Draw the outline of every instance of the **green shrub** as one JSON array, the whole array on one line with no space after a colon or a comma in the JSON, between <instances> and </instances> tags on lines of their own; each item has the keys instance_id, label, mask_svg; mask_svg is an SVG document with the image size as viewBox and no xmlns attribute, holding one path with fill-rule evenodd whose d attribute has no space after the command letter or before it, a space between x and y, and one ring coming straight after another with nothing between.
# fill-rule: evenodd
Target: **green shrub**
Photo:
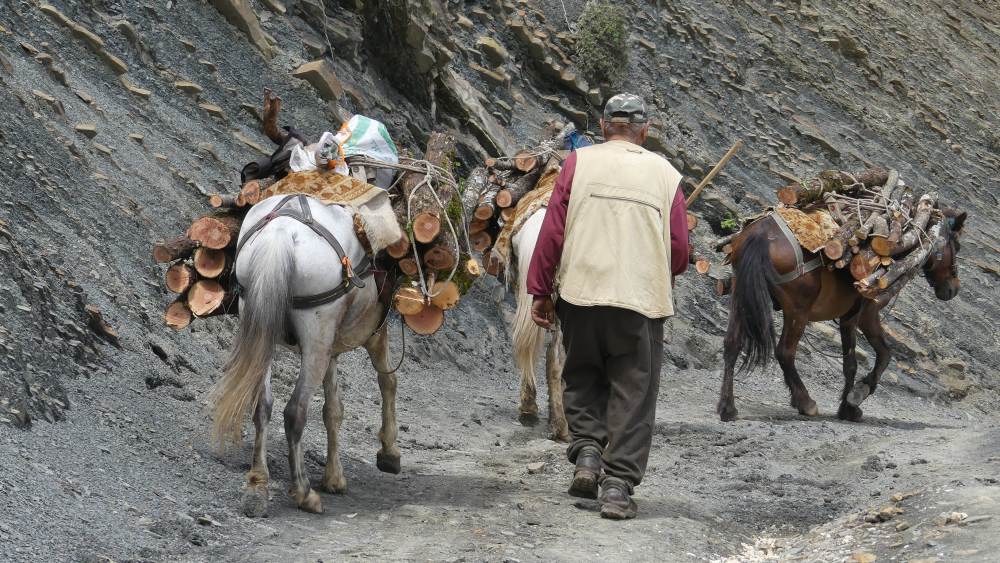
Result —
<instances>
[{"instance_id":1,"label":"green shrub","mask_svg":"<svg viewBox=\"0 0 1000 563\"><path fill-rule=\"evenodd\" d=\"M628 66L628 35L625 10L604 0L589 0L586 5L577 23L577 30L575 34L576 50L575 56L576 62L583 75L592 83L609 85L613 90L619 88L626 77Z\"/></svg>"},{"instance_id":2,"label":"green shrub","mask_svg":"<svg viewBox=\"0 0 1000 563\"><path fill-rule=\"evenodd\" d=\"M720 223L720 227L725 230L729 232L735 232L739 230L741 222L739 218L735 215L730 212Z\"/></svg>"}]
</instances>

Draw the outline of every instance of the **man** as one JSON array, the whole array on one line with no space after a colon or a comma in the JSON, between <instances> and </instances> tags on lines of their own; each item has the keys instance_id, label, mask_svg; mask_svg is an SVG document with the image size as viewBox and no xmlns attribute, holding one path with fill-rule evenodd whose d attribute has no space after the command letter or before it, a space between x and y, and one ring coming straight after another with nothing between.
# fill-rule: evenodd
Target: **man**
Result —
<instances>
[{"instance_id":1,"label":"man","mask_svg":"<svg viewBox=\"0 0 1000 563\"><path fill-rule=\"evenodd\" d=\"M527 289L533 296L532 319L543 328L552 328L558 313L567 357L563 368L565 412L572 438L567 455L576 468L569 495L596 499L600 484L601 517L616 519L635 518L637 507L631 496L643 477L651 445L661 362L664 318L673 315L672 277L685 271L689 259L685 200L679 185L682 176L665 159L641 147L649 132L645 104L636 95L618 94L607 102L600 125L607 143L579 149L567 158L556 184L529 269ZM551 299L558 285L558 306Z\"/></svg>"}]
</instances>

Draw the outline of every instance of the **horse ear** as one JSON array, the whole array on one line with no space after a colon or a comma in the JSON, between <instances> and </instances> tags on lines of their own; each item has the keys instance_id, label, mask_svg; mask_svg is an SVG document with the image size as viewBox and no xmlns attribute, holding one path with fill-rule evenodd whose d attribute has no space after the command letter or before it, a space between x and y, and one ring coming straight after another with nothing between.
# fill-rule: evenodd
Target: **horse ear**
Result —
<instances>
[{"instance_id":1,"label":"horse ear","mask_svg":"<svg viewBox=\"0 0 1000 563\"><path fill-rule=\"evenodd\" d=\"M953 232L957 233L961 233L965 221L967 216L967 212L963 212L953 217L949 218L950 227Z\"/></svg>"}]
</instances>

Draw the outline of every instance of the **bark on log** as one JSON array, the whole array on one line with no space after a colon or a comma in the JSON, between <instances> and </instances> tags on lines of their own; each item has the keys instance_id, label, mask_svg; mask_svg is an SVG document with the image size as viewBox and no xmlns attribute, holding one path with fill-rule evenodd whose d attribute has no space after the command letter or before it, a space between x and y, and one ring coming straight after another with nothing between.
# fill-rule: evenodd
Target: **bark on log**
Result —
<instances>
[{"instance_id":1,"label":"bark on log","mask_svg":"<svg viewBox=\"0 0 1000 563\"><path fill-rule=\"evenodd\" d=\"M200 317L207 316L221 306L226 294L224 288L215 280L200 280L194 284L188 292L187 297L188 306L194 315Z\"/></svg>"},{"instance_id":2,"label":"bark on log","mask_svg":"<svg viewBox=\"0 0 1000 563\"><path fill-rule=\"evenodd\" d=\"M194 269L204 278L215 278L221 275L225 270L227 262L227 257L225 251L212 249L202 247L196 249L193 254L193 259Z\"/></svg>"},{"instance_id":3,"label":"bark on log","mask_svg":"<svg viewBox=\"0 0 1000 563\"><path fill-rule=\"evenodd\" d=\"M878 288L884 289L890 286L909 271L921 269L932 251L935 250L944 244L940 231L942 223L938 222L928 230L928 235L932 243L925 245L921 248L913 251L903 259L897 261L889 267L884 275L878 278Z\"/></svg>"},{"instance_id":4,"label":"bark on log","mask_svg":"<svg viewBox=\"0 0 1000 563\"><path fill-rule=\"evenodd\" d=\"M481 197L487 186L486 179L487 173L484 168L479 167L473 170L467 179L461 196L463 211L463 216L466 221L471 221L475 218L473 215L479 203Z\"/></svg>"},{"instance_id":5,"label":"bark on log","mask_svg":"<svg viewBox=\"0 0 1000 563\"><path fill-rule=\"evenodd\" d=\"M198 277L197 272L188 264L181 262L169 267L165 274L165 285L168 290L174 293L182 294L186 291L197 281Z\"/></svg>"},{"instance_id":6,"label":"bark on log","mask_svg":"<svg viewBox=\"0 0 1000 563\"><path fill-rule=\"evenodd\" d=\"M219 214L202 217L196 220L187 231L188 238L197 242L201 246L213 249L222 249L236 242L240 227L240 220L232 216Z\"/></svg>"},{"instance_id":7,"label":"bark on log","mask_svg":"<svg viewBox=\"0 0 1000 563\"><path fill-rule=\"evenodd\" d=\"M173 329L178 331L187 327L192 322L192 313L187 304L185 297L181 296L168 306L164 314L164 320L166 325Z\"/></svg>"},{"instance_id":8,"label":"bark on log","mask_svg":"<svg viewBox=\"0 0 1000 563\"><path fill-rule=\"evenodd\" d=\"M439 281L434 283L430 290L431 296L431 304L439 308L444 311L451 309L459 303L461 296L458 285L452 281Z\"/></svg>"},{"instance_id":9,"label":"bark on log","mask_svg":"<svg viewBox=\"0 0 1000 563\"><path fill-rule=\"evenodd\" d=\"M409 203L413 221L414 238L420 243L431 243L441 231L442 222L445 218L446 209L437 203L438 198L446 207L454 195L454 187L442 183L431 186L424 183L425 174L418 172L406 172L401 180L402 192ZM429 137L424 160L444 169L449 169L456 145L454 137L442 132L433 132ZM438 194L436 199L434 193Z\"/></svg>"},{"instance_id":10,"label":"bark on log","mask_svg":"<svg viewBox=\"0 0 1000 563\"><path fill-rule=\"evenodd\" d=\"M871 248L863 248L859 253L852 258L850 266L851 273L855 280L861 280L871 275L880 264L880 258Z\"/></svg>"},{"instance_id":11,"label":"bark on log","mask_svg":"<svg viewBox=\"0 0 1000 563\"><path fill-rule=\"evenodd\" d=\"M425 306L425 300L419 289L413 286L400 288L396 293L393 300L395 309L405 316L418 314Z\"/></svg>"},{"instance_id":12,"label":"bark on log","mask_svg":"<svg viewBox=\"0 0 1000 563\"><path fill-rule=\"evenodd\" d=\"M179 238L154 244L152 253L155 263L164 263L189 257L199 244L195 241L185 236Z\"/></svg>"},{"instance_id":13,"label":"bark on log","mask_svg":"<svg viewBox=\"0 0 1000 563\"><path fill-rule=\"evenodd\" d=\"M498 204L502 207L509 207L517 204L524 195L535 188L543 172L543 167L537 167L535 170L522 176L508 186L505 191L509 193L511 198L511 203L505 206L499 200L499 193L498 196Z\"/></svg>"},{"instance_id":14,"label":"bark on log","mask_svg":"<svg viewBox=\"0 0 1000 563\"><path fill-rule=\"evenodd\" d=\"M487 221L495 215L497 207L495 200L497 194L500 188L495 185L489 185L486 190L482 195L474 214L475 219Z\"/></svg>"},{"instance_id":15,"label":"bark on log","mask_svg":"<svg viewBox=\"0 0 1000 563\"><path fill-rule=\"evenodd\" d=\"M214 194L209 197L209 205L213 208L220 209L234 209L242 206L237 204L237 196L229 194Z\"/></svg>"},{"instance_id":16,"label":"bark on log","mask_svg":"<svg viewBox=\"0 0 1000 563\"><path fill-rule=\"evenodd\" d=\"M444 313L439 307L432 305L426 305L419 313L412 315L402 315L407 326L416 333L420 335L429 335L435 333L443 325L444 319Z\"/></svg>"},{"instance_id":17,"label":"bark on log","mask_svg":"<svg viewBox=\"0 0 1000 563\"><path fill-rule=\"evenodd\" d=\"M883 186L888 179L889 171L879 168L874 169L868 169L855 176L836 170L824 170L817 177L804 184L790 184L778 190L778 200L788 206L803 207L813 203L824 201L827 193L854 193L862 187L874 188Z\"/></svg>"}]
</instances>

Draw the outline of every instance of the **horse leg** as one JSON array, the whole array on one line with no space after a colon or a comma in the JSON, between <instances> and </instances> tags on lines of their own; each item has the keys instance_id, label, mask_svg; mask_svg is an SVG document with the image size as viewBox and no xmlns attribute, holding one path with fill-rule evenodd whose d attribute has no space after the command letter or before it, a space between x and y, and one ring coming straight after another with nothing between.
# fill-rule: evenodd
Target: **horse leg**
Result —
<instances>
[{"instance_id":1,"label":"horse leg","mask_svg":"<svg viewBox=\"0 0 1000 563\"><path fill-rule=\"evenodd\" d=\"M381 394L382 422L379 434L381 449L377 452L376 461L377 468L383 472L398 474L401 470L401 453L397 445L398 427L396 409L397 378L388 362L388 342L387 329L384 325L381 330L371 336L365 346L378 374L378 382Z\"/></svg>"},{"instance_id":2,"label":"horse leg","mask_svg":"<svg viewBox=\"0 0 1000 563\"><path fill-rule=\"evenodd\" d=\"M735 365L740 352L737 334L739 326L736 318L731 314L729 320L726 336L724 340L724 368L723 379L716 411L720 416L721 421L728 422L736 419L738 412L735 406L734 391L734 377Z\"/></svg>"},{"instance_id":3,"label":"horse leg","mask_svg":"<svg viewBox=\"0 0 1000 563\"><path fill-rule=\"evenodd\" d=\"M570 436L564 411L563 398L564 385L562 378L563 359L562 354L561 330L554 330L546 351L546 375L549 397L549 422L552 439L557 441L570 442Z\"/></svg>"},{"instance_id":4,"label":"horse leg","mask_svg":"<svg viewBox=\"0 0 1000 563\"><path fill-rule=\"evenodd\" d=\"M838 411L838 418L844 420L857 421L861 419L862 413L861 409L847 402L847 398L854 385L857 369L856 347L857 341L857 328L860 316L855 312L840 319L840 330L842 346L844 385L841 397L841 401Z\"/></svg>"},{"instance_id":5,"label":"horse leg","mask_svg":"<svg viewBox=\"0 0 1000 563\"><path fill-rule=\"evenodd\" d=\"M264 386L258 399L253 419L256 431L252 466L247 475L247 483L243 490L242 505L244 514L252 518L261 517L266 513L269 496L269 473L266 454L267 450L267 426L271 418L273 403L269 369L264 381Z\"/></svg>"},{"instance_id":6,"label":"horse leg","mask_svg":"<svg viewBox=\"0 0 1000 563\"><path fill-rule=\"evenodd\" d=\"M869 305L862 311L859 325L869 343L873 348L876 354L875 364L870 372L862 381L857 383L848 395L845 401L856 408L870 395L874 393L879 381L891 358L890 350L884 339L883 330L879 316L880 309Z\"/></svg>"},{"instance_id":7,"label":"horse leg","mask_svg":"<svg viewBox=\"0 0 1000 563\"><path fill-rule=\"evenodd\" d=\"M331 364L330 350L332 342L325 346L317 342L307 341L302 344L302 361L298 379L284 411L284 426L289 449L289 460L291 484L289 492L299 507L307 512L322 513L322 502L318 494L312 489L305 469L302 440L307 418L307 409L315 387L321 381Z\"/></svg>"},{"instance_id":8,"label":"horse leg","mask_svg":"<svg viewBox=\"0 0 1000 563\"><path fill-rule=\"evenodd\" d=\"M339 388L339 381L337 371L337 357L333 357L327 369L323 383L324 389L324 402L323 413L324 421L327 432L327 456L321 488L325 492L339 494L346 492L347 484L339 454L339 432L344 415L343 403Z\"/></svg>"},{"instance_id":9,"label":"horse leg","mask_svg":"<svg viewBox=\"0 0 1000 563\"><path fill-rule=\"evenodd\" d=\"M781 336L775 351L776 357L783 372L785 381L791 392L791 406L795 407L799 413L808 416L816 416L818 411L815 401L811 399L795 368L795 357L798 343L804 332L808 321L805 314L792 314L786 309L784 315L784 324Z\"/></svg>"}]
</instances>

